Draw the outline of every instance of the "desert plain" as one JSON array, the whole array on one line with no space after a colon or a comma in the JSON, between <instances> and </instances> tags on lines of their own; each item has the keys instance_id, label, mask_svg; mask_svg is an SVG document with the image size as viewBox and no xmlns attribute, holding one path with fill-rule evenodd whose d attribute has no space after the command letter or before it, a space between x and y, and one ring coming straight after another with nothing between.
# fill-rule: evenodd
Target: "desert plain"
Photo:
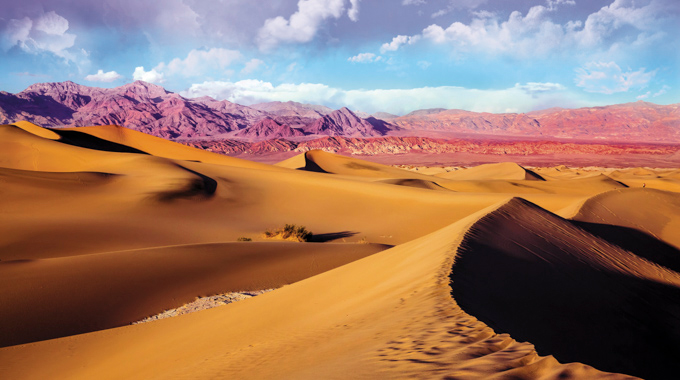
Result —
<instances>
[{"instance_id":1,"label":"desert plain","mask_svg":"<svg viewBox=\"0 0 680 380\"><path fill-rule=\"evenodd\" d=\"M349 379L429 378L466 379L674 378L680 371L680 168L627 167L624 154L616 167L523 166L513 162L497 162L468 167L397 167L312 149L272 165L221 155L116 126L47 129L25 121L0 126L0 377L6 379ZM222 306L144 323L134 323L209 295L274 290ZM307 242L266 239L264 232L290 224L303 226L314 234Z\"/></svg>"}]
</instances>

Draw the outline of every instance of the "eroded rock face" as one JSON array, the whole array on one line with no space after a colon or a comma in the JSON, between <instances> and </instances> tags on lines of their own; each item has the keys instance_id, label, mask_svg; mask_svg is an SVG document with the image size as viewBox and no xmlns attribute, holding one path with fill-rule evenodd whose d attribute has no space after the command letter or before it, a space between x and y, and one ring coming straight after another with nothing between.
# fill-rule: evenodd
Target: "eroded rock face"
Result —
<instances>
[{"instance_id":1,"label":"eroded rock face","mask_svg":"<svg viewBox=\"0 0 680 380\"><path fill-rule=\"evenodd\" d=\"M367 119L363 119L359 117L346 107L344 107L317 120L305 130L310 134L352 137L361 137L382 136L394 129L398 129L393 125L373 118L369 118L376 121L372 122Z\"/></svg>"},{"instance_id":2,"label":"eroded rock face","mask_svg":"<svg viewBox=\"0 0 680 380\"><path fill-rule=\"evenodd\" d=\"M299 129L293 128L287 125L280 123L269 117L264 118L253 125L237 132L234 136L247 139L253 141L258 141L276 138L292 138L304 136L306 134Z\"/></svg>"},{"instance_id":3,"label":"eroded rock face","mask_svg":"<svg viewBox=\"0 0 680 380\"><path fill-rule=\"evenodd\" d=\"M526 136L550 138L567 138L587 140L610 140L643 142L680 141L680 109L677 104L665 106L640 101L638 102L602 107L571 109L554 108L523 114L504 114L478 113L460 110L444 110L440 109L416 111L404 116L389 121L404 129L512 136Z\"/></svg>"},{"instance_id":4,"label":"eroded rock face","mask_svg":"<svg viewBox=\"0 0 680 380\"><path fill-rule=\"evenodd\" d=\"M35 84L15 95L5 93L0 96L0 122L9 123L22 119L47 127L98 125L115 124L165 138L176 139L187 139L222 136L253 124L267 115L266 113L226 101L219 101L209 98L186 99L177 94L166 91L163 87L141 81L137 81L126 85L111 89L103 89L78 85L72 82Z\"/></svg>"}]
</instances>

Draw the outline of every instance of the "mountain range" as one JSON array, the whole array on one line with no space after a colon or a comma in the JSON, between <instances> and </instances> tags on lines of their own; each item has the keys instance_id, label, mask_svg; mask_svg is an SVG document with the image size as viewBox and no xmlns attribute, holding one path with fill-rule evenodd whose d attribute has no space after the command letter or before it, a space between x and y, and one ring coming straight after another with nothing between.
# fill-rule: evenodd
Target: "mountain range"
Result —
<instances>
[{"instance_id":1,"label":"mountain range","mask_svg":"<svg viewBox=\"0 0 680 380\"><path fill-rule=\"evenodd\" d=\"M67 81L58 83L37 83L18 93L0 92L0 123L7 124L20 120L25 120L47 127L65 127L114 124L172 140L191 141L231 139L250 142L277 139L296 141L332 136L365 138L387 136L453 137L458 136L480 136L539 138L543 140L565 139L606 142L649 142L680 143L680 104L658 105L642 101L617 105L574 109L556 108L526 113L482 113L460 110L435 109L417 110L401 117L382 112L371 115L345 108L334 110L324 106L287 102L270 102L246 106L209 97L185 98L160 86L140 81L109 89L85 86Z\"/></svg>"}]
</instances>

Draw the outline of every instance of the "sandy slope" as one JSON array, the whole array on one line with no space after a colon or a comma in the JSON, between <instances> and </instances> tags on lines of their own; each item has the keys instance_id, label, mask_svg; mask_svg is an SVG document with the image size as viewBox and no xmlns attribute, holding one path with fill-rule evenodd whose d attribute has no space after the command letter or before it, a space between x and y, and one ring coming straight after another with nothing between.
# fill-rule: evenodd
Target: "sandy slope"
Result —
<instances>
[{"instance_id":1,"label":"sandy slope","mask_svg":"<svg viewBox=\"0 0 680 380\"><path fill-rule=\"evenodd\" d=\"M414 172L313 150L274 167L217 155L112 126L50 131L25 122L17 126L0 126L0 334L4 345L33 341L39 342L0 348L0 373L12 379L77 378L348 378L524 378L621 378L598 370L659 377L676 370L671 359L677 349L678 215L677 173L569 169L565 167L526 169L511 163L468 168L455 175L436 170ZM230 305L146 324L109 329L209 294L283 286L278 290ZM263 243L262 231L288 223L303 225L315 233L315 243ZM641 178L660 190L638 188ZM251 237L255 242L235 243L238 237ZM361 239L377 244L355 244Z\"/></svg>"},{"instance_id":2,"label":"sandy slope","mask_svg":"<svg viewBox=\"0 0 680 380\"><path fill-rule=\"evenodd\" d=\"M592 198L585 202L574 219L580 221L601 225L619 226L645 233L674 246L680 249L680 197L678 193L644 188L637 188L624 191L613 191L604 193Z\"/></svg>"},{"instance_id":3,"label":"sandy slope","mask_svg":"<svg viewBox=\"0 0 680 380\"><path fill-rule=\"evenodd\" d=\"M243 290L256 290L280 287L385 249L380 245L358 244L303 244L266 242L187 245L104 253L49 259L0 262L0 304L13 306L0 312L0 325L13 327L0 334L0 346L5 346L71 335L125 325L166 309L191 301L198 295L206 295Z\"/></svg>"},{"instance_id":4,"label":"sandy slope","mask_svg":"<svg viewBox=\"0 0 680 380\"><path fill-rule=\"evenodd\" d=\"M485 164L470 168L447 172L434 175L437 177L462 180L469 179L477 180L490 179L528 180L544 180L541 176L517 164L508 162L493 164Z\"/></svg>"},{"instance_id":5,"label":"sandy slope","mask_svg":"<svg viewBox=\"0 0 680 380\"><path fill-rule=\"evenodd\" d=\"M9 376L29 378L62 374L71 379L86 378L96 374L101 378L215 378L345 378L350 372L353 378L386 378L450 376L532 375L537 376L571 374L598 376L598 372L581 364L559 365L553 358L538 358L531 345L515 342L506 335L498 335L457 308L449 294L448 275L456 246L462 233L480 215L474 215L435 233L364 259L258 297L224 307L150 324L138 325L36 344L12 347L0 351L0 361L9 364L3 369ZM41 366L30 366L31 358L42 358Z\"/></svg>"}]
</instances>

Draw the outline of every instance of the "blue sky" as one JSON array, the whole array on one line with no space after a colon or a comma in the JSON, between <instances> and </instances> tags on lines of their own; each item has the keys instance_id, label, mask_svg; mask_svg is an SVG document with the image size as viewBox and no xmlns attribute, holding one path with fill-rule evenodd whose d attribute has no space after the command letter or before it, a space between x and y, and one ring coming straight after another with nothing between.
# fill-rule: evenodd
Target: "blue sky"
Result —
<instances>
[{"instance_id":1,"label":"blue sky","mask_svg":"<svg viewBox=\"0 0 680 380\"><path fill-rule=\"evenodd\" d=\"M372 112L381 111L403 114L415 109L440 107L492 112L524 112L556 106L569 107L595 106L643 100L661 104L680 103L680 3L676 0L388 0L175 0L153 1L127 0L58 0L44 1L26 0L4 5L0 20L0 90L16 93L37 82L71 81L90 86L114 87L139 79L155 83L188 97L207 95L247 105L272 100L291 100Z\"/></svg>"}]
</instances>

